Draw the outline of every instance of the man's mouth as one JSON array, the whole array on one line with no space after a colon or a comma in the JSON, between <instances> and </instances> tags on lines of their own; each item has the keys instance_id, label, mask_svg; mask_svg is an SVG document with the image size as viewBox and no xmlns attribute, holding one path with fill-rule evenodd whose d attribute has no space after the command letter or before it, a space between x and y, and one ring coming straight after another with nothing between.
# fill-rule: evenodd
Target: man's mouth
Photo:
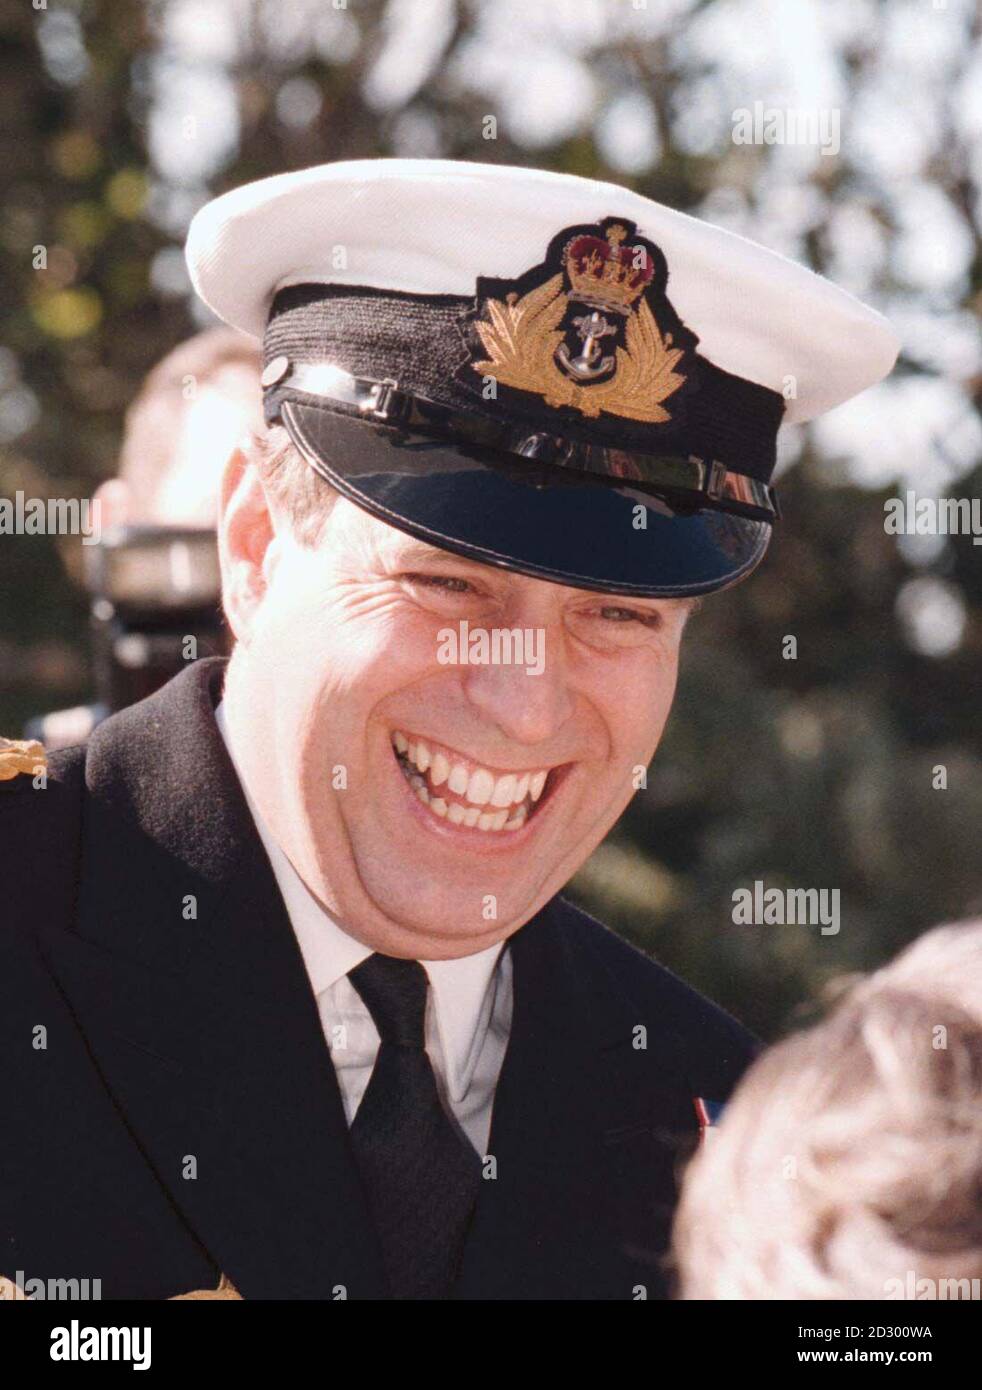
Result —
<instances>
[{"instance_id":1,"label":"man's mouth","mask_svg":"<svg viewBox=\"0 0 982 1390\"><path fill-rule=\"evenodd\" d=\"M559 768L508 771L492 769L475 762L458 751L395 729L391 736L393 751L404 776L420 802L436 817L452 824L491 833L520 830L539 808Z\"/></svg>"}]
</instances>

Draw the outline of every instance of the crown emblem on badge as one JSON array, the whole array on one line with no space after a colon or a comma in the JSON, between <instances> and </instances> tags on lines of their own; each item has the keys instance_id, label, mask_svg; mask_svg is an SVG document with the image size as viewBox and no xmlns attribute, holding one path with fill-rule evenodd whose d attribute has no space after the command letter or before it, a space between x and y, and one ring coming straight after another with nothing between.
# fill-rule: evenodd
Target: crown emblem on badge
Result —
<instances>
[{"instance_id":1,"label":"crown emblem on badge","mask_svg":"<svg viewBox=\"0 0 982 1390\"><path fill-rule=\"evenodd\" d=\"M661 329L648 300L659 302L686 342L685 332L664 296L664 257L659 253L662 286L657 285L656 249L649 243L631 243L634 225L611 217L592 228L572 228L554 238L544 263L515 282L526 290L505 290L503 298L487 297L474 327L487 356L470 364L473 370L515 390L539 394L551 408L571 407L592 420L604 413L647 423L664 423L672 418L663 403L685 383L686 373L680 369L688 347L675 342L674 331Z\"/></svg>"},{"instance_id":2,"label":"crown emblem on badge","mask_svg":"<svg viewBox=\"0 0 982 1390\"><path fill-rule=\"evenodd\" d=\"M621 224L614 224L607 229L606 240L593 236L578 236L568 243L563 257L572 296L584 304L624 314L643 292L654 275L654 264L645 247L626 247L621 245L627 236L627 229Z\"/></svg>"}]
</instances>

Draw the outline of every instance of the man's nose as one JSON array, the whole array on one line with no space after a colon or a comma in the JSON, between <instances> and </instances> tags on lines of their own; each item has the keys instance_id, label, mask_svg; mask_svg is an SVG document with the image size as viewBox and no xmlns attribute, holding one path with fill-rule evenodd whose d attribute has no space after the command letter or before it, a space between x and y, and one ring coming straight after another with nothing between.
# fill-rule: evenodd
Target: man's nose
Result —
<instances>
[{"instance_id":1,"label":"man's nose","mask_svg":"<svg viewBox=\"0 0 982 1390\"><path fill-rule=\"evenodd\" d=\"M551 629L541 629L538 635L541 670L527 656L525 660L469 666L464 669L464 686L468 698L485 720L496 725L509 740L528 745L544 743L556 735L573 713L576 699L570 685L568 667L563 655L561 637Z\"/></svg>"}]
</instances>

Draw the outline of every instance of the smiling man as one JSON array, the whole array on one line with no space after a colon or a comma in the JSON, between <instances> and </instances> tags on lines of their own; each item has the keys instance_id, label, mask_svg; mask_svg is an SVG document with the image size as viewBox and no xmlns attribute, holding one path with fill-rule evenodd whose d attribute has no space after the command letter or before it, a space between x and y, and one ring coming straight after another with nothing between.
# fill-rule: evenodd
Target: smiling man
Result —
<instances>
[{"instance_id":1,"label":"smiling man","mask_svg":"<svg viewBox=\"0 0 982 1390\"><path fill-rule=\"evenodd\" d=\"M753 1039L732 1019L558 895L619 817L659 743L673 700L683 628L695 602L746 577L763 558L777 513L770 478L781 419L807 419L878 380L894 362L897 340L881 318L823 280L752 244L616 187L538 171L427 161L377 161L317 168L238 189L204 208L192 226L187 252L197 291L225 321L262 339L266 434L227 461L219 535L224 607L236 641L230 661L198 662L153 698L105 722L86 747L56 755L45 779L11 776L0 804L10 908L2 937L2 1113L12 1136L2 1159L0 1237L7 1278L99 1277L105 1297L619 1299L665 1296L663 1262L679 1166L756 1051Z\"/></svg>"}]
</instances>

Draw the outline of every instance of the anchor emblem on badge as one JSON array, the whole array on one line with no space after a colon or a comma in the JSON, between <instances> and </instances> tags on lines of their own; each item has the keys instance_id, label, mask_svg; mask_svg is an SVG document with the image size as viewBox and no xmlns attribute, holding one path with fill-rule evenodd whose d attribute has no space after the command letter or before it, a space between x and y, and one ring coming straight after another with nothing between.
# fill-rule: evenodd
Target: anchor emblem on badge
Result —
<instances>
[{"instance_id":1,"label":"anchor emblem on badge","mask_svg":"<svg viewBox=\"0 0 982 1390\"><path fill-rule=\"evenodd\" d=\"M592 380L609 372L615 366L615 357L611 354L602 356L601 339L616 332L615 326L610 323L595 309L589 316L585 315L573 319L572 323L584 345L578 356L572 358L565 343L560 344L556 353L557 360L571 374L581 380Z\"/></svg>"}]
</instances>

